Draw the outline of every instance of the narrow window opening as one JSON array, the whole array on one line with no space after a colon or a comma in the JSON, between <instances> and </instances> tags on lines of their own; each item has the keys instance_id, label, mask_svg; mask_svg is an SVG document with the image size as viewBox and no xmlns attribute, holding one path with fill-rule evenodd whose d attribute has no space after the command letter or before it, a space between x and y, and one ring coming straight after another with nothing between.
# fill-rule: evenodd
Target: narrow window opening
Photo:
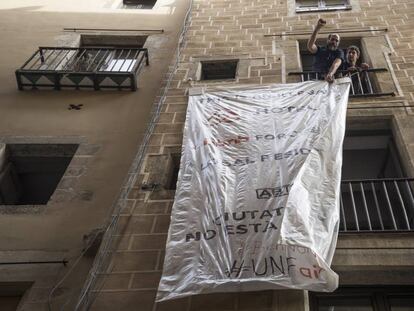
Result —
<instances>
[{"instance_id":1,"label":"narrow window opening","mask_svg":"<svg viewBox=\"0 0 414 311\"><path fill-rule=\"evenodd\" d=\"M0 205L42 205L47 203L57 187L60 181L73 157L79 145L75 144L7 144L2 157L0 156L1 165L0 166Z\"/></svg>"},{"instance_id":2,"label":"narrow window opening","mask_svg":"<svg viewBox=\"0 0 414 311\"><path fill-rule=\"evenodd\" d=\"M169 178L168 176L165 188L168 190L176 190L176 187L178 179L178 175L180 167L180 162L181 154L176 153L172 153L171 155L170 153L170 161L168 171Z\"/></svg>"},{"instance_id":3,"label":"narrow window opening","mask_svg":"<svg viewBox=\"0 0 414 311\"><path fill-rule=\"evenodd\" d=\"M217 60L213 61L201 61L201 73L200 80L216 80L235 79L236 77L237 68L238 64L238 60Z\"/></svg>"}]
</instances>

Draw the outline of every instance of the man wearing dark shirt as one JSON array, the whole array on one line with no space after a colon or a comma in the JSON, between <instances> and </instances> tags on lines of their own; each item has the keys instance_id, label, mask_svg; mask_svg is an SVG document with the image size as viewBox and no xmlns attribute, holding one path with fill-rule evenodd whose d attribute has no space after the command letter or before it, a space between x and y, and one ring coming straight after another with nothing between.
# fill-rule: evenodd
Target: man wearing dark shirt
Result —
<instances>
[{"instance_id":1,"label":"man wearing dark shirt","mask_svg":"<svg viewBox=\"0 0 414 311\"><path fill-rule=\"evenodd\" d=\"M339 43L340 39L339 35L334 33L329 35L327 41L327 45L324 47L318 46L315 44L317 35L319 31L326 23L326 21L322 19L319 19L314 31L308 41L307 47L310 53L315 55L313 70L316 71L325 73L325 80L329 82L333 82L335 73L341 65L344 60L344 54L342 50L338 48Z\"/></svg>"},{"instance_id":2,"label":"man wearing dark shirt","mask_svg":"<svg viewBox=\"0 0 414 311\"><path fill-rule=\"evenodd\" d=\"M369 65L366 63L357 64L360 56L360 50L357 46L351 45L346 50L346 58L342 65L341 70L348 71L347 75L351 78L351 90L353 94L364 94L370 91L368 87L369 83L367 82L368 76L366 70L369 69Z\"/></svg>"}]
</instances>

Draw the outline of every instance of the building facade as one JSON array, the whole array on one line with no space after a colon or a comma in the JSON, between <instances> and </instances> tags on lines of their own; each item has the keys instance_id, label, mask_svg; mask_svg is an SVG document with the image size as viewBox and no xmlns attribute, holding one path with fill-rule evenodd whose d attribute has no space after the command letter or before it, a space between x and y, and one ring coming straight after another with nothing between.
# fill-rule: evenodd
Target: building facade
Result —
<instances>
[{"instance_id":1,"label":"building facade","mask_svg":"<svg viewBox=\"0 0 414 311\"><path fill-rule=\"evenodd\" d=\"M4 168L9 161L24 171L23 157L53 158L62 173L50 200L42 196L43 204L32 204L33 196L23 201L1 205L1 226L4 238L0 245L2 261L0 279L4 300L17 302L19 310L96 310L410 310L414 304L414 190L414 116L414 55L412 34L414 5L411 0L208 0L178 1L158 0L152 10L149 1L91 1L86 4L39 0L17 7L11 1L1 5L4 44L0 49L3 59L0 72L2 79L0 136L4 146ZM309 72L312 59L306 51L306 43L319 17L328 21L318 37L320 45L324 44L328 33L335 32L341 35L341 49L355 44L360 48L362 60L370 65L370 72L357 75L348 105L341 198L341 224L338 243L332 267L339 274L340 286L337 292L328 294L289 290L199 295L157 304L155 298L161 271L180 158L183 128L190 88L296 82L318 78ZM143 60L135 92L119 89L132 84L123 77L106 84L97 76L121 72L137 58L128 56L147 47L149 66ZM38 52L39 64L32 65L46 77L37 76L23 65L38 46L67 46L93 49L85 66L78 67L84 52ZM73 71L87 75L91 68L97 68L87 87ZM19 92L12 72L20 68L25 78ZM59 85L48 75L51 68L38 65L44 63L59 73ZM108 68L98 69L109 58L108 46L123 50L111 51ZM69 78L75 85L64 84L63 78ZM71 64L70 70L61 69L62 64ZM98 89L94 91L75 90L88 87ZM66 158L66 167L58 158ZM110 85L116 90L102 90ZM39 81L48 79L46 86Z\"/></svg>"}]
</instances>

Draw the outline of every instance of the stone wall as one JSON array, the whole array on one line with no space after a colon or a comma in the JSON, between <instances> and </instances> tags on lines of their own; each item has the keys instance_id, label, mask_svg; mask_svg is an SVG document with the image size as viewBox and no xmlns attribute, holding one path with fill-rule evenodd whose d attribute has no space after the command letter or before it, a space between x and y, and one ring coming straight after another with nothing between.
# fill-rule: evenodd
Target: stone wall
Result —
<instances>
[{"instance_id":1,"label":"stone wall","mask_svg":"<svg viewBox=\"0 0 414 311\"><path fill-rule=\"evenodd\" d=\"M247 293L201 295L155 305L154 300L162 268L165 244L174 194L173 190L164 189L163 183L169 167L170 155L180 152L189 88L219 85L281 83L292 82L297 79L287 75L291 71L300 71L299 50L300 40L306 40L308 36L300 33L312 31L319 16L327 19L326 31L356 29L369 31L341 33L342 37L350 39L360 38L370 64L388 67L388 72L383 76L377 76L381 89L394 91L395 96L361 98L350 100L348 115L348 127L354 129L379 129L385 126L392 130L409 177L414 175L414 121L412 109L414 102L414 51L412 34L414 5L411 0L352 0L353 10L346 11L294 14L294 0L196 0L193 4L188 30L185 36L183 47L162 107L161 113L151 137L146 153L146 161L136 174L136 182L130 190L125 208L121 213L111 252L112 258L111 263L99 276L99 287L94 289L95 297L92 310L112 310L115 304L120 311L130 310L307 310L307 293L296 291L270 291ZM378 275L383 275L382 284L412 284L414 267L414 237L408 233L403 235L370 235L366 237L348 235L340 237L334 264L346 284L371 284L378 281ZM198 81L197 72L200 61L233 58L240 60L237 77L227 81ZM264 35L290 33L283 37L270 37ZM143 191L142 184L151 185ZM395 248L399 248L397 262ZM367 273L373 269L376 273Z\"/></svg>"}]
</instances>

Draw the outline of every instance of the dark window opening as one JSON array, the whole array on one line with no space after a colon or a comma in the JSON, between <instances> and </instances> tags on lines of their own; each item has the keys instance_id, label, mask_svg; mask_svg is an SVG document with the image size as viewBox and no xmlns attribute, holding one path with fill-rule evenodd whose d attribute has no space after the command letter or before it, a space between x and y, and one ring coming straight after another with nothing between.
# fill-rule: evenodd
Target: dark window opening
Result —
<instances>
[{"instance_id":1,"label":"dark window opening","mask_svg":"<svg viewBox=\"0 0 414 311\"><path fill-rule=\"evenodd\" d=\"M235 79L236 75L238 60L220 60L216 61L201 61L201 73L200 80L214 80Z\"/></svg>"},{"instance_id":2,"label":"dark window opening","mask_svg":"<svg viewBox=\"0 0 414 311\"><path fill-rule=\"evenodd\" d=\"M157 1L155 0L123 0L124 8L131 9L152 9Z\"/></svg>"},{"instance_id":3,"label":"dark window opening","mask_svg":"<svg viewBox=\"0 0 414 311\"><path fill-rule=\"evenodd\" d=\"M383 131L348 131L345 138L343 148L343 160L340 205L341 219L340 230L344 232L375 231L409 231L414 230L414 208L413 193L414 179L406 177L391 131L385 130Z\"/></svg>"},{"instance_id":4,"label":"dark window opening","mask_svg":"<svg viewBox=\"0 0 414 311\"><path fill-rule=\"evenodd\" d=\"M307 49L307 40L300 40L299 45L302 67L302 71L313 71L314 55L310 53ZM361 44L360 38L341 38L340 43L338 48L343 50L345 58L346 56L346 50L349 46L353 45L358 47L361 52L357 65L359 65L365 61L364 53ZM326 46L327 34L323 35L319 35L319 39L317 40L316 44L320 46Z\"/></svg>"},{"instance_id":5,"label":"dark window opening","mask_svg":"<svg viewBox=\"0 0 414 311\"><path fill-rule=\"evenodd\" d=\"M361 179L401 178L405 176L402 164L391 131L387 130L377 130L375 131L347 131L344 141L343 150L342 180Z\"/></svg>"},{"instance_id":6,"label":"dark window opening","mask_svg":"<svg viewBox=\"0 0 414 311\"><path fill-rule=\"evenodd\" d=\"M332 293L322 293L310 292L310 311L346 311L350 310L365 311L410 311L414 310L414 288L411 286L385 286L383 287L368 286L364 287L341 287Z\"/></svg>"},{"instance_id":7,"label":"dark window opening","mask_svg":"<svg viewBox=\"0 0 414 311\"><path fill-rule=\"evenodd\" d=\"M119 48L123 47L128 48L143 48L148 36L142 35L143 36L129 35L100 35L82 34L81 37L80 47L96 47Z\"/></svg>"},{"instance_id":8,"label":"dark window opening","mask_svg":"<svg viewBox=\"0 0 414 311\"><path fill-rule=\"evenodd\" d=\"M0 168L0 204L5 205L42 205L47 203L55 190L73 157L79 145L75 144L7 144L3 155L0 159L1 163Z\"/></svg>"},{"instance_id":9,"label":"dark window opening","mask_svg":"<svg viewBox=\"0 0 414 311\"><path fill-rule=\"evenodd\" d=\"M363 63L367 63L368 56L363 54L366 53L362 47L360 38L342 38L338 48L344 52L344 62L347 58L347 48L352 45L358 47L360 51L360 54L356 64L357 70L349 70L341 65L336 73L335 78L350 77L352 82L350 92L350 96L355 97L378 96L389 96L395 94L392 92L381 92L378 79L376 73L389 71L387 68L373 68L368 65L368 68L360 66ZM300 72L290 72L289 75L300 76L302 81L315 80L324 80L326 72L315 71L313 66L315 58L316 57L307 50L307 39L299 41L300 56L302 71ZM326 46L327 34L317 40L316 44L320 46Z\"/></svg>"},{"instance_id":10,"label":"dark window opening","mask_svg":"<svg viewBox=\"0 0 414 311\"><path fill-rule=\"evenodd\" d=\"M26 282L0 282L0 309L3 311L16 311L23 296L26 291L33 284Z\"/></svg>"},{"instance_id":11,"label":"dark window opening","mask_svg":"<svg viewBox=\"0 0 414 311\"><path fill-rule=\"evenodd\" d=\"M296 0L296 12L300 13L301 12L325 11L336 10L349 10L352 8L350 4L349 0Z\"/></svg>"},{"instance_id":12,"label":"dark window opening","mask_svg":"<svg viewBox=\"0 0 414 311\"><path fill-rule=\"evenodd\" d=\"M178 179L178 175L180 167L180 159L181 155L177 153L172 153L174 154L170 154L170 159L167 172L168 172L168 176L167 181L165 187L165 189L170 190L176 190L177 183Z\"/></svg>"}]
</instances>

